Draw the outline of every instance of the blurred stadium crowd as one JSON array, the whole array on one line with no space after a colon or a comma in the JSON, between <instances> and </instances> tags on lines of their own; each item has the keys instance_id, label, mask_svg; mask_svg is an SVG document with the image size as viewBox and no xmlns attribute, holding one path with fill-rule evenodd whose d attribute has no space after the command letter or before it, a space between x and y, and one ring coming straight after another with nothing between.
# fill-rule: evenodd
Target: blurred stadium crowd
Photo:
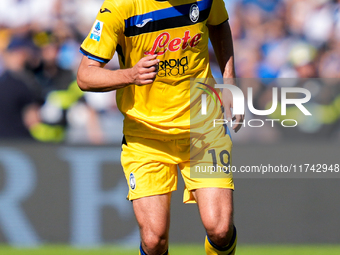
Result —
<instances>
[{"instance_id":1,"label":"blurred stadium crowd","mask_svg":"<svg viewBox=\"0 0 340 255\"><path fill-rule=\"evenodd\" d=\"M79 90L75 81L77 67L82 56L79 52L80 43L87 35L103 0L1 0L0 8L0 139L33 139L45 142L89 143L102 144L121 141L122 117L115 105L115 92L103 93L85 93ZM236 69L241 88L253 87L255 108L262 109L270 106L273 86L303 86L311 92L312 98L308 105L314 117L306 118L293 109L287 111L286 119L299 119L298 128L288 129L277 125L273 128L269 125L258 128L244 128L236 138L238 142L274 142L289 137L294 139L316 137L340 140L340 0L225 0L229 15L234 40ZM213 72L216 77L220 75L210 46ZM116 55L107 66L113 69L118 68L118 61ZM257 118L247 112L246 119ZM270 118L283 118L275 113Z\"/></svg>"}]
</instances>

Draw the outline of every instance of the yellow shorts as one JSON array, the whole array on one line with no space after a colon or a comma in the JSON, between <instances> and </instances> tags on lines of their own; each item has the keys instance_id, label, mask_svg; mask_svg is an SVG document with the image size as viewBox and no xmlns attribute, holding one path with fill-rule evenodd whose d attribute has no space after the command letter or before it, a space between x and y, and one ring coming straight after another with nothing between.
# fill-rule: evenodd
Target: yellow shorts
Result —
<instances>
[{"instance_id":1,"label":"yellow shorts","mask_svg":"<svg viewBox=\"0 0 340 255\"><path fill-rule=\"evenodd\" d=\"M225 188L234 189L232 173L220 172L222 173L214 172L209 169L213 164L222 166L230 165L231 161L231 153L232 143L229 135L219 131L214 133L208 133L214 138L201 140L192 137L187 139L165 140L148 139L139 137L129 136L125 136L126 144L123 143L121 159L122 164L129 188L128 199L132 200L144 197L169 193L177 189L178 173L178 167L184 180L185 186L183 201L185 203L196 202L191 191L201 188Z\"/></svg>"}]
</instances>

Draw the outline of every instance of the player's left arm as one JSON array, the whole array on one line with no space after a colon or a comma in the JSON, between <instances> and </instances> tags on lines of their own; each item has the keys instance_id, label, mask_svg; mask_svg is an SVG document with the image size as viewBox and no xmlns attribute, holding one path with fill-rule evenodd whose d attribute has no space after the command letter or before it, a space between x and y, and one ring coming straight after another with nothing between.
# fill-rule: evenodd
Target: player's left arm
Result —
<instances>
[{"instance_id":1,"label":"player's left arm","mask_svg":"<svg viewBox=\"0 0 340 255\"><path fill-rule=\"evenodd\" d=\"M210 40L213 46L217 60L224 78L228 83L236 85L235 77L236 78L235 72L234 59L234 54L232 36L228 20L218 25L207 25L209 30L209 34ZM225 111L228 122L232 120L231 108L233 108L233 98L231 93L228 89L224 89L222 93ZM233 125L233 129L236 133L242 126L244 115L235 115L234 119L236 123Z\"/></svg>"}]
</instances>

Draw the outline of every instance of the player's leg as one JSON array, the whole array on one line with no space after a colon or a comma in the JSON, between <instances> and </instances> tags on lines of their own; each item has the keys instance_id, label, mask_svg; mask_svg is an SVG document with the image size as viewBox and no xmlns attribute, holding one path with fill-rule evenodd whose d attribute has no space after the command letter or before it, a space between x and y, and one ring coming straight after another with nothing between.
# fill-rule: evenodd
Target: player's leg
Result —
<instances>
[{"instance_id":1,"label":"player's leg","mask_svg":"<svg viewBox=\"0 0 340 255\"><path fill-rule=\"evenodd\" d=\"M221 255L234 254L236 245L236 231L233 224L233 193L234 185L232 173L230 169L231 163L231 158L232 142L230 136L226 131L225 127L221 126L214 128L210 126L202 126L202 127L191 129L190 154L190 160L180 164L181 173L185 182L185 187L183 201L186 203L197 202L202 221L207 233L205 244L205 248L208 255L212 254ZM207 120L206 123L212 123Z\"/></svg>"},{"instance_id":2,"label":"player's leg","mask_svg":"<svg viewBox=\"0 0 340 255\"><path fill-rule=\"evenodd\" d=\"M177 189L177 167L176 163L171 156L172 152L171 149L176 147L171 145L175 142L169 141L147 139L136 137L127 136L123 145L123 149L121 159L122 164L129 188L128 199L132 201L136 218L140 228L141 240L140 254L144 254L151 255L155 254L160 255L167 254L169 225L170 217L170 208L171 192Z\"/></svg>"},{"instance_id":3,"label":"player's leg","mask_svg":"<svg viewBox=\"0 0 340 255\"><path fill-rule=\"evenodd\" d=\"M207 236L205 242L205 250L208 255L216 254L221 255L233 254L235 253L237 237L236 230L233 223L233 190L224 188L204 188L193 191L193 194L197 202L203 224L206 230Z\"/></svg>"},{"instance_id":4,"label":"player's leg","mask_svg":"<svg viewBox=\"0 0 340 255\"><path fill-rule=\"evenodd\" d=\"M168 239L170 219L170 209L171 193L147 197L146 197L133 200L133 207L137 221L139 225L141 238L141 242L140 253L142 255L146 254L149 255L164 255L168 254Z\"/></svg>"}]
</instances>

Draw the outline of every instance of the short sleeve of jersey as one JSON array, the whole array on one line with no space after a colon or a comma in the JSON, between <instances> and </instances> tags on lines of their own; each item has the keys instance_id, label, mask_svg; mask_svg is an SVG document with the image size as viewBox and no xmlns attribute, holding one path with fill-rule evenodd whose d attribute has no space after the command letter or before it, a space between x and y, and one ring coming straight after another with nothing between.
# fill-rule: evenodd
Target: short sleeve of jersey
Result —
<instances>
[{"instance_id":1,"label":"short sleeve of jersey","mask_svg":"<svg viewBox=\"0 0 340 255\"><path fill-rule=\"evenodd\" d=\"M224 22L229 19L228 13L226 9L225 4L223 0L212 0L212 4L209 16L207 22L208 25L218 25Z\"/></svg>"},{"instance_id":2,"label":"short sleeve of jersey","mask_svg":"<svg viewBox=\"0 0 340 255\"><path fill-rule=\"evenodd\" d=\"M126 13L130 12L128 1L120 0L105 0L97 16L92 28L90 32L82 44L80 50L83 54L94 60L105 63L109 62L115 53L118 42L119 36L124 33L125 24L124 20Z\"/></svg>"}]
</instances>

